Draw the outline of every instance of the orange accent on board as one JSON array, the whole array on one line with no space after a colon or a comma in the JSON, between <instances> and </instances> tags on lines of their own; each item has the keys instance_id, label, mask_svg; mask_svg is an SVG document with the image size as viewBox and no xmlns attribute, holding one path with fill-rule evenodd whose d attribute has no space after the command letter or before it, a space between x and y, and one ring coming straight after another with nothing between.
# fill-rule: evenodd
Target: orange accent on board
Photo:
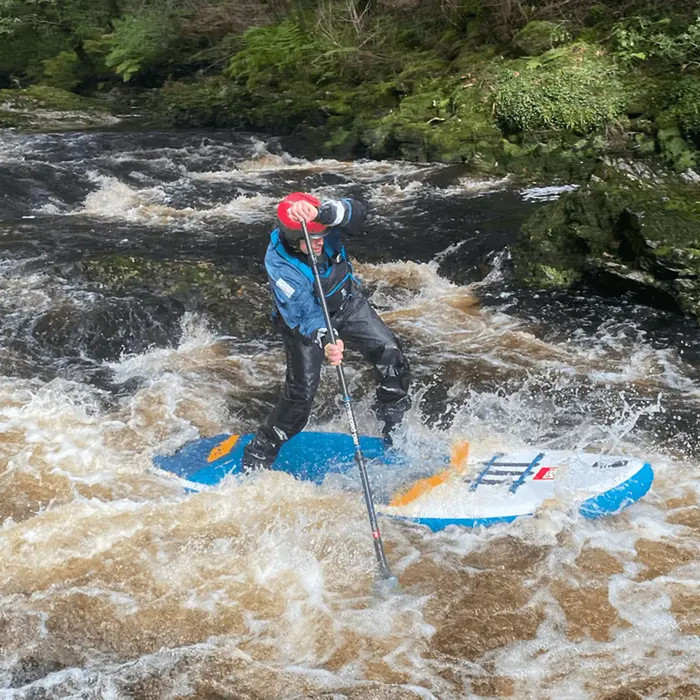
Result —
<instances>
[{"instance_id":1,"label":"orange accent on board","mask_svg":"<svg viewBox=\"0 0 700 700\"><path fill-rule=\"evenodd\" d=\"M461 475L466 471L469 449L469 441L463 441L454 445L452 449L450 468L431 476L420 480L414 483L407 491L397 494L389 504L394 507L407 505L446 481L453 475Z\"/></svg>"},{"instance_id":2,"label":"orange accent on board","mask_svg":"<svg viewBox=\"0 0 700 700\"><path fill-rule=\"evenodd\" d=\"M213 462L229 453L235 445L240 436L238 435L232 435L214 447L210 452L208 458L207 462Z\"/></svg>"}]
</instances>

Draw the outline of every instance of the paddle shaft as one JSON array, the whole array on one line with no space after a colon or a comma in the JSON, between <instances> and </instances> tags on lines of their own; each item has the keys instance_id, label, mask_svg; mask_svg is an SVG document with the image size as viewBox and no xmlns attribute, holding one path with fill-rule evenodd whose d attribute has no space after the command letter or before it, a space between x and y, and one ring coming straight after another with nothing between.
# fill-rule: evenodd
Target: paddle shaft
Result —
<instances>
[{"instance_id":1,"label":"paddle shaft","mask_svg":"<svg viewBox=\"0 0 700 700\"><path fill-rule=\"evenodd\" d=\"M371 526L375 552L379 569L380 577L387 579L393 577L388 565L379 528L364 457L361 449L358 431L351 400L343 368L341 362L336 368L341 388L344 405L354 446L355 458L359 468L364 496ZM331 344L336 344L335 334L325 298L317 263L316 256L313 250L306 223L301 221L305 241L313 272L318 294Z\"/></svg>"}]
</instances>

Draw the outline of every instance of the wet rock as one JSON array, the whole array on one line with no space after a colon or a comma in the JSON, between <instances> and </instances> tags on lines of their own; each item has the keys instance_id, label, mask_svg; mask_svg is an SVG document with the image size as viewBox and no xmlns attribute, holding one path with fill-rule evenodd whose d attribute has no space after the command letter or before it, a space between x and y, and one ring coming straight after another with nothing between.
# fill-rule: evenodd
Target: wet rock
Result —
<instances>
[{"instance_id":1,"label":"wet rock","mask_svg":"<svg viewBox=\"0 0 700 700\"><path fill-rule=\"evenodd\" d=\"M539 287L568 287L574 284L592 285L598 292L612 295L631 294L639 301L700 318L700 211L695 187L676 178L664 178L635 165L624 167L604 167L583 187L536 211L523 227L522 236L514 252L516 272L521 280Z\"/></svg>"},{"instance_id":2,"label":"wet rock","mask_svg":"<svg viewBox=\"0 0 700 700\"><path fill-rule=\"evenodd\" d=\"M234 273L224 265L208 261L155 259L126 255L111 255L77 262L78 273L101 290L106 290L119 295L148 295L172 304L177 304L181 310L205 314L212 325L223 332L246 336L260 334L260 328L266 328L270 309L269 294L261 285L249 281Z\"/></svg>"}]
</instances>

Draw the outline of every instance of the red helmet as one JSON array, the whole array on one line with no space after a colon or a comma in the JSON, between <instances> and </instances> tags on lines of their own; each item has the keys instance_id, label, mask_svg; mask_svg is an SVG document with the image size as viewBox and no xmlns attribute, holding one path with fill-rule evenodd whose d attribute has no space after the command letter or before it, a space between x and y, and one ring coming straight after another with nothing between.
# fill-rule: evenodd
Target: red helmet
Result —
<instances>
[{"instance_id":1,"label":"red helmet","mask_svg":"<svg viewBox=\"0 0 700 700\"><path fill-rule=\"evenodd\" d=\"M289 218L288 211L292 204L299 201L307 201L315 207L319 208L321 204L320 200L312 195L301 192L295 192L288 195L278 204L277 211L278 218L284 228L293 231L302 231L301 223L293 220ZM319 222L312 221L305 224L310 235L325 233L327 227Z\"/></svg>"}]
</instances>

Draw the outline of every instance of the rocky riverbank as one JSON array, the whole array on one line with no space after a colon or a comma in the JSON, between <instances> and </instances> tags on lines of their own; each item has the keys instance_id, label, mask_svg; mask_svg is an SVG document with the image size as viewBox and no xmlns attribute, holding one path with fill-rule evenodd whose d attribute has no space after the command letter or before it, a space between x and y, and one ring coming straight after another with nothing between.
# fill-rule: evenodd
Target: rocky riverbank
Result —
<instances>
[{"instance_id":1,"label":"rocky riverbank","mask_svg":"<svg viewBox=\"0 0 700 700\"><path fill-rule=\"evenodd\" d=\"M15 128L25 131L50 131L95 128L108 126L118 123L119 119L112 114L113 105L103 99L87 98L62 89L43 85L33 85L23 89L0 89L0 128Z\"/></svg>"}]
</instances>

